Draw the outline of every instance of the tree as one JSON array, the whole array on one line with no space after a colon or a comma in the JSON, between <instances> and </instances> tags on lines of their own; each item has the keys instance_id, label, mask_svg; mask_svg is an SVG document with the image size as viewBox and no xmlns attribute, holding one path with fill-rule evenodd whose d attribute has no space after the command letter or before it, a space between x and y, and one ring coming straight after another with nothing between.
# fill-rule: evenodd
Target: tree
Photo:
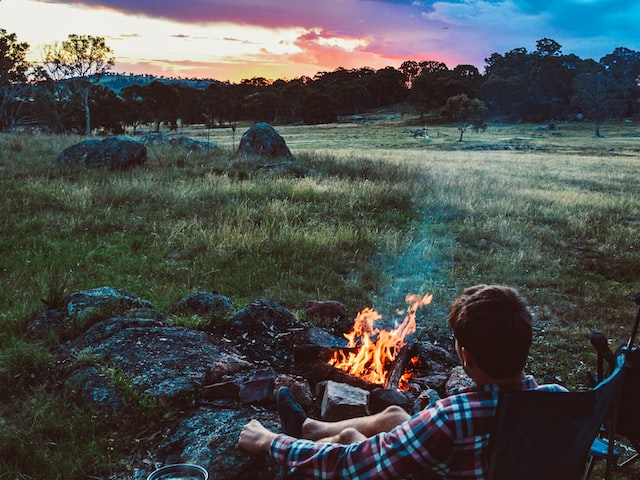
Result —
<instances>
[{"instance_id":1,"label":"tree","mask_svg":"<svg viewBox=\"0 0 640 480\"><path fill-rule=\"evenodd\" d=\"M561 45L553 39L546 38L542 38L536 42L536 48L535 55L543 57L546 56L551 56L556 57L561 55Z\"/></svg>"},{"instance_id":2,"label":"tree","mask_svg":"<svg viewBox=\"0 0 640 480\"><path fill-rule=\"evenodd\" d=\"M409 97L409 101L413 104L419 107L422 122L424 113L437 108L441 108L449 97L457 93L461 93L460 90L450 94L451 81L456 77L447 67L444 63L432 60L419 62L420 73L413 79L411 91Z\"/></svg>"},{"instance_id":3,"label":"tree","mask_svg":"<svg viewBox=\"0 0 640 480\"><path fill-rule=\"evenodd\" d=\"M408 60L403 62L399 68L399 71L405 75L405 81L408 88L411 88L414 78L419 74L421 70L418 62L412 60Z\"/></svg>"},{"instance_id":4,"label":"tree","mask_svg":"<svg viewBox=\"0 0 640 480\"><path fill-rule=\"evenodd\" d=\"M600 62L605 68L616 80L622 91L624 99L626 103L626 114L631 115L637 113L639 107L637 102L640 97L640 52L632 50L622 47L618 47L610 54L603 57Z\"/></svg>"},{"instance_id":5,"label":"tree","mask_svg":"<svg viewBox=\"0 0 640 480\"><path fill-rule=\"evenodd\" d=\"M595 124L594 136L601 137L600 131L600 127L605 120L617 113L623 112L625 103L620 100L622 92L614 77L606 71L595 73L585 73L577 76L574 82L574 93L572 99L573 104L582 110Z\"/></svg>"},{"instance_id":6,"label":"tree","mask_svg":"<svg viewBox=\"0 0 640 480\"><path fill-rule=\"evenodd\" d=\"M120 134L125 133L123 128L125 116L124 103L122 99L116 95L115 91L103 86L99 85L92 90L90 100L92 107L91 111L92 123L95 129L100 129L105 132L109 133Z\"/></svg>"},{"instance_id":7,"label":"tree","mask_svg":"<svg viewBox=\"0 0 640 480\"><path fill-rule=\"evenodd\" d=\"M327 94L316 91L312 91L303 99L302 110L302 117L305 124L313 124L332 123L337 120L337 115L332 105L331 99Z\"/></svg>"},{"instance_id":8,"label":"tree","mask_svg":"<svg viewBox=\"0 0 640 480\"><path fill-rule=\"evenodd\" d=\"M137 84L133 84L122 88L120 95L124 103L123 114L123 121L125 125L132 125L134 134L136 133L137 127L151 121L151 114L143 96L144 92L143 87Z\"/></svg>"},{"instance_id":9,"label":"tree","mask_svg":"<svg viewBox=\"0 0 640 480\"><path fill-rule=\"evenodd\" d=\"M155 125L155 132L159 132L161 123L165 123L169 125L171 130L177 129L178 110L180 105L180 97L178 89L174 86L166 84L157 80L155 80L148 85L142 88L144 102Z\"/></svg>"},{"instance_id":10,"label":"tree","mask_svg":"<svg viewBox=\"0 0 640 480\"><path fill-rule=\"evenodd\" d=\"M5 29L0 29L0 131L8 131L14 127L27 100L28 95L22 95L26 89L27 73L31 64L25 59L30 45L25 42L19 42L15 33L8 34Z\"/></svg>"},{"instance_id":11,"label":"tree","mask_svg":"<svg viewBox=\"0 0 640 480\"><path fill-rule=\"evenodd\" d=\"M366 87L370 94L374 102L374 107L379 107L391 105L397 103L406 99L408 92L406 86L405 75L392 67L387 67L377 71L366 80Z\"/></svg>"},{"instance_id":12,"label":"tree","mask_svg":"<svg viewBox=\"0 0 640 480\"><path fill-rule=\"evenodd\" d=\"M65 80L70 84L72 89L80 98L80 102L84 111L85 121L85 135L91 135L90 95L92 89L99 81L101 76L113 67L114 61L113 52L111 48L107 46L103 37L71 34L66 41L45 46L45 61L46 68L54 80L60 82Z\"/></svg>"},{"instance_id":13,"label":"tree","mask_svg":"<svg viewBox=\"0 0 640 480\"><path fill-rule=\"evenodd\" d=\"M485 102L492 115L499 117L504 120L516 120L522 117L524 112L526 112L531 102L531 98L527 94L527 87L517 78L504 78L499 75L493 74L483 82L478 92L479 98Z\"/></svg>"},{"instance_id":14,"label":"tree","mask_svg":"<svg viewBox=\"0 0 640 480\"><path fill-rule=\"evenodd\" d=\"M460 133L459 142L462 141L464 133L470 126L479 129L484 127L488 111L486 105L480 99L471 99L465 94L461 94L449 98L442 110L442 115L446 118L457 123Z\"/></svg>"}]
</instances>

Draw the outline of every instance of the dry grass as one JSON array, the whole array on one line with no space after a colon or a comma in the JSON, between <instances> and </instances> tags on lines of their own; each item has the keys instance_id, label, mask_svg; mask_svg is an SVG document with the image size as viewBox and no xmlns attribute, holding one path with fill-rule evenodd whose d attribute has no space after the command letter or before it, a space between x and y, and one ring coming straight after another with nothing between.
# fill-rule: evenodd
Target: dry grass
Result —
<instances>
[{"instance_id":1,"label":"dry grass","mask_svg":"<svg viewBox=\"0 0 640 480\"><path fill-rule=\"evenodd\" d=\"M44 388L43 373L50 358L46 345L32 343L21 337L26 320L41 305L40 298L54 300L68 291L110 284L133 291L163 309L189 292L214 289L234 298L240 305L258 298L269 297L295 310L311 297L343 300L351 311L371 305L386 313L401 305L406 292L433 292L435 300L420 317L420 332L447 342L446 313L449 303L464 287L481 282L507 284L519 288L531 302L536 318L536 340L528 369L543 381L559 381L573 388L583 388L586 372L596 367L587 334L594 329L605 332L614 347L628 338L635 309L630 299L640 288L640 181L640 131L636 123L621 122L602 127L603 138L593 138L590 124L559 124L554 131L533 125L490 125L485 133L468 132L460 144L455 126L427 126L429 138L416 138L408 131L422 128L409 116L380 114L359 122L333 125L276 127L300 162L317 172L305 178L237 176L238 169L247 167L230 152L248 125L240 125L235 135L229 130L186 129L179 133L215 141L225 149L219 154L188 154L176 148L155 148L148 166L133 173L60 170L53 161L60 150L79 139L60 137L0 136L0 180L5 215L0 224L0 250L3 258L0 281L0 377L7 388L0 393L0 465L11 478L44 478L46 472L68 472L70 479L103 474L121 453L91 432L101 425L87 425L82 411ZM26 459L36 450L39 476ZM108 432L105 436L133 439L131 432ZM55 454L51 450L51 435L58 437ZM83 444L91 447L82 455L77 454ZM31 428L28 440L19 433ZM64 422L55 416L63 409Z\"/></svg>"}]
</instances>

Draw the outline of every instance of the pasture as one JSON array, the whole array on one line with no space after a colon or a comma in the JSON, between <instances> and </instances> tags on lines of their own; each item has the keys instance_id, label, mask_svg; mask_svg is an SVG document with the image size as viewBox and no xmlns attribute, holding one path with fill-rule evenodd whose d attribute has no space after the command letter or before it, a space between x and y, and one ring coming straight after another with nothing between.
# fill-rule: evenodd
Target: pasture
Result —
<instances>
[{"instance_id":1,"label":"pasture","mask_svg":"<svg viewBox=\"0 0 640 480\"><path fill-rule=\"evenodd\" d=\"M109 172L57 167L55 155L79 138L0 134L0 179L3 213L0 223L0 383L7 386L0 395L0 478L99 477L126 470L126 461L135 444L151 433L145 424L132 425L129 431L112 431L98 419L87 420L88 413L69 403L47 383L46 369L57 339L34 343L23 336L31 315L46 303L54 304L69 292L107 285L128 289L164 310L190 292L215 290L232 298L240 307L256 299L270 298L304 317L303 306L308 299L339 299L353 313L369 305L385 313L401 305L405 293L433 293L434 302L421 317L417 335L428 335L446 344L450 339L446 323L447 306L464 287L479 283L498 283L517 287L529 301L536 318L534 344L528 370L542 381L560 382L573 389L585 388L586 373L595 369L595 356L587 336L595 329L608 335L613 348L628 338L636 308L631 300L640 287L640 124L632 122L604 124L601 138L593 138L593 125L578 123L549 126L490 124L486 132L467 131L461 143L455 126L426 126L427 136L410 133L424 127L402 114L382 114L334 125L276 127L299 162L315 172L303 178L268 175L251 169L252 160L235 157L233 150L248 125L239 125L235 134L229 129L190 128L182 134L221 145L221 152L186 152L170 145L151 148L147 167L127 172Z\"/></svg>"}]
</instances>

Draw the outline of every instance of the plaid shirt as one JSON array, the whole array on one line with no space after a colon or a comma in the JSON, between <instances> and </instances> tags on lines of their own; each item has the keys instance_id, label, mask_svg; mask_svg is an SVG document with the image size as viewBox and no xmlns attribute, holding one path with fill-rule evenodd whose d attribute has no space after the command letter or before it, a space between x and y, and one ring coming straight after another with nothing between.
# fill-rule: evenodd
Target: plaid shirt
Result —
<instances>
[{"instance_id":1,"label":"plaid shirt","mask_svg":"<svg viewBox=\"0 0 640 480\"><path fill-rule=\"evenodd\" d=\"M538 386L530 375L520 383L508 385L482 385L458 390L415 415L409 420L387 433L381 433L363 442L346 445L313 442L279 434L270 446L270 455L279 464L288 466L299 478L324 479L398 479L411 474L425 475L429 478L486 480L489 436L494 426L495 411L500 389L530 390L539 389L556 391L565 389L558 385Z\"/></svg>"}]
</instances>

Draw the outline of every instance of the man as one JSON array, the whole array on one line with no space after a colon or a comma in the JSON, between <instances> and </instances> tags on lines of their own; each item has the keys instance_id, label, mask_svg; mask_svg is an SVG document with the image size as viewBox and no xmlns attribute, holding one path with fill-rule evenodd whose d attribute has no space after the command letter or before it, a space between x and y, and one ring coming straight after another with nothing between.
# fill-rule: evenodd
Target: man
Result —
<instances>
[{"instance_id":1,"label":"man","mask_svg":"<svg viewBox=\"0 0 640 480\"><path fill-rule=\"evenodd\" d=\"M565 389L558 385L538 386L532 377L525 375L524 369L532 339L532 320L524 301L515 290L506 287L479 285L466 290L452 304L449 314L449 324L454 334L456 351L464 369L477 386L458 390L412 417L399 407L391 407L375 415L337 422L324 422L308 418L288 389L282 388L275 395L285 434L272 433L254 419L244 427L239 438L238 447L251 453L266 454L301 478L344 479L399 479L412 474L425 474L431 478L480 480L487 477L489 436L493 429L496 407L500 391L539 389L559 391Z\"/></svg>"}]
</instances>

